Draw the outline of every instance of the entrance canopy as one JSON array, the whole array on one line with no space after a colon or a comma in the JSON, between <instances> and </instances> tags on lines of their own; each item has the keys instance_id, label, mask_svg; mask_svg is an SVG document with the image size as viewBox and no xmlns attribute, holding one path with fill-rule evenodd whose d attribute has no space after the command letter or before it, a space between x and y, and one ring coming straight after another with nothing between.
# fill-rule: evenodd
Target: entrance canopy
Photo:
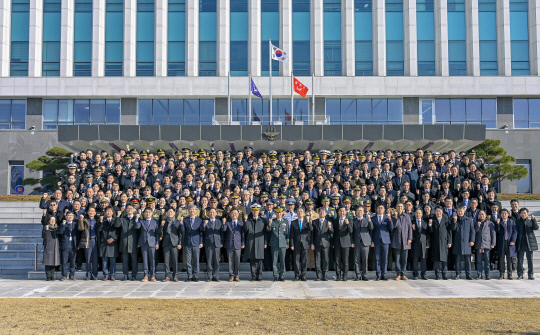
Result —
<instances>
[{"instance_id":1,"label":"entrance canopy","mask_svg":"<svg viewBox=\"0 0 540 335\"><path fill-rule=\"evenodd\" d=\"M486 140L486 125L460 125L282 125L272 126L250 125L76 125L58 125L58 141L74 150L111 150L110 142L122 148L127 144L139 150L156 150L163 149L169 152L174 148L209 149L213 145L216 150L240 150L245 146L251 146L257 152L273 150L279 151L322 150L350 150L354 149L365 150L380 150L389 149L403 151L411 151L420 148L443 152L453 149L457 151L466 150Z\"/></svg>"}]
</instances>

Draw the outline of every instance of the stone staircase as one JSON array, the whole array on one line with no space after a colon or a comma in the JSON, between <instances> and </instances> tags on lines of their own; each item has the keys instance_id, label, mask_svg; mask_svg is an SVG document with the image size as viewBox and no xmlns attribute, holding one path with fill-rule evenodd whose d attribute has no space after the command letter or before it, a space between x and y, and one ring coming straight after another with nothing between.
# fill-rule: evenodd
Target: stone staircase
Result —
<instances>
[{"instance_id":1,"label":"stone staircase","mask_svg":"<svg viewBox=\"0 0 540 335\"><path fill-rule=\"evenodd\" d=\"M38 270L42 269L42 240L41 235L42 227L41 223L42 211L36 202L0 202L0 275L25 275L30 271L34 271L35 254L36 244L38 249L37 258Z\"/></svg>"},{"instance_id":2,"label":"stone staircase","mask_svg":"<svg viewBox=\"0 0 540 335\"><path fill-rule=\"evenodd\" d=\"M45 279L44 268L42 264L42 256L41 219L42 211L35 202L0 202L0 275L27 275L29 279ZM521 206L529 209L533 215L540 219L540 201L522 201ZM534 262L535 272L540 274L540 252L534 252ZM249 264L241 263L242 278L246 280L249 276ZM227 277L228 267L227 263L222 263L220 267L223 280ZM164 266L161 262L157 268L159 278L163 277ZM122 276L122 266L120 262L117 266L117 278ZM37 244L37 271L34 271L34 259ZM83 279L86 272L78 271L77 278ZM204 278L205 264L201 264L201 278ZM271 272L265 272L265 279L271 279ZM308 272L308 278L315 277L314 272ZM503 207L510 208L509 202L505 201ZM540 229L535 234L540 242ZM182 272L179 278L184 278L186 272ZM494 279L498 277L498 270L493 275ZM142 264L138 265L142 276ZM353 277L353 271L348 274ZM289 272L287 277L293 275ZM374 277L374 272L369 274ZM431 272L428 276L434 276Z\"/></svg>"}]
</instances>

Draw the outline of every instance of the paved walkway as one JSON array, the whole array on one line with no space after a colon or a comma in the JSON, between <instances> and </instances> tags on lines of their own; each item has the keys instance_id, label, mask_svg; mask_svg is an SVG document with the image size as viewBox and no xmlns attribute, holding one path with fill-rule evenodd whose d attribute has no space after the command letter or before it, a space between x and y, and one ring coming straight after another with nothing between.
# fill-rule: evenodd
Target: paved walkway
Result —
<instances>
[{"instance_id":1,"label":"paved walkway","mask_svg":"<svg viewBox=\"0 0 540 335\"><path fill-rule=\"evenodd\" d=\"M271 299L313 299L336 298L532 298L540 298L540 280L475 280L471 281L461 280L396 281L392 280L385 282L378 281L358 282L351 281L343 282L330 281L326 282L295 282L289 281L276 283L269 281L258 282L242 281L237 283L221 282L176 283L146 282L126 282L78 281L50 282L35 280L0 279L0 298L192 298Z\"/></svg>"}]
</instances>

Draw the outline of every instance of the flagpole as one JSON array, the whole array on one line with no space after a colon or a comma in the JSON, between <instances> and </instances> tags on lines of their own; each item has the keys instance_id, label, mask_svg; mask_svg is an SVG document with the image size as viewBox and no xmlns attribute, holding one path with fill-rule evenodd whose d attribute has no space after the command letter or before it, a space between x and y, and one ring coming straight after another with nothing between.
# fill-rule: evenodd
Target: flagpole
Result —
<instances>
[{"instance_id":1,"label":"flagpole","mask_svg":"<svg viewBox=\"0 0 540 335\"><path fill-rule=\"evenodd\" d=\"M252 113L251 106L251 100L252 84L251 85L252 79L250 74L249 79L249 101L248 106L249 110L248 115L249 119L247 125L248 123L248 125L252 123L252 119L251 114Z\"/></svg>"},{"instance_id":2,"label":"flagpole","mask_svg":"<svg viewBox=\"0 0 540 335\"><path fill-rule=\"evenodd\" d=\"M228 99L227 97L228 105L228 124L231 124L232 119L231 116L231 109L230 92L230 72L228 72Z\"/></svg>"},{"instance_id":3,"label":"flagpole","mask_svg":"<svg viewBox=\"0 0 540 335\"><path fill-rule=\"evenodd\" d=\"M293 73L291 70L291 124L294 124L294 98L293 100L294 84Z\"/></svg>"},{"instance_id":4,"label":"flagpole","mask_svg":"<svg viewBox=\"0 0 540 335\"><path fill-rule=\"evenodd\" d=\"M311 87L312 93L312 117L313 121L312 124L315 124L315 102L314 85L314 74L312 71L312 89Z\"/></svg>"},{"instance_id":5,"label":"flagpole","mask_svg":"<svg viewBox=\"0 0 540 335\"><path fill-rule=\"evenodd\" d=\"M271 86L272 88L272 48L271 39L269 39L269 122L271 126L272 124L272 91Z\"/></svg>"}]
</instances>

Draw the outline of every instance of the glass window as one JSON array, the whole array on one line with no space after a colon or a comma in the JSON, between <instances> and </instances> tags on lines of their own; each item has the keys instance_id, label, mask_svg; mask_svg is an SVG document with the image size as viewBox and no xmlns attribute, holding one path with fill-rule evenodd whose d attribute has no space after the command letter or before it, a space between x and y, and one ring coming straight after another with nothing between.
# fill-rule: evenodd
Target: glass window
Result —
<instances>
[{"instance_id":1,"label":"glass window","mask_svg":"<svg viewBox=\"0 0 540 335\"><path fill-rule=\"evenodd\" d=\"M138 125L151 125L166 124L173 125L184 124L188 125L211 124L214 116L214 100L198 100L194 99L190 100L174 99L171 100L163 99L150 100L141 98L138 102Z\"/></svg>"},{"instance_id":2,"label":"glass window","mask_svg":"<svg viewBox=\"0 0 540 335\"><path fill-rule=\"evenodd\" d=\"M402 99L326 99L326 115L331 124L399 124L403 123L403 108ZM295 120L297 113L295 108Z\"/></svg>"},{"instance_id":3,"label":"glass window","mask_svg":"<svg viewBox=\"0 0 540 335\"><path fill-rule=\"evenodd\" d=\"M417 0L417 46L418 68L418 76L435 76L435 46L434 23L434 5L433 0Z\"/></svg>"},{"instance_id":4,"label":"glass window","mask_svg":"<svg viewBox=\"0 0 540 335\"><path fill-rule=\"evenodd\" d=\"M424 124L433 124L434 117L433 104L433 100L421 100L421 123Z\"/></svg>"},{"instance_id":5,"label":"glass window","mask_svg":"<svg viewBox=\"0 0 540 335\"><path fill-rule=\"evenodd\" d=\"M91 76L92 48L92 33L93 29L92 20L92 0L75 0L74 27L74 53L73 76Z\"/></svg>"},{"instance_id":6,"label":"glass window","mask_svg":"<svg viewBox=\"0 0 540 335\"><path fill-rule=\"evenodd\" d=\"M199 76L216 76L217 72L216 37L216 24L217 20L216 13L216 0L199 0L199 22L203 22L205 23L199 26Z\"/></svg>"},{"instance_id":7,"label":"glass window","mask_svg":"<svg viewBox=\"0 0 540 335\"><path fill-rule=\"evenodd\" d=\"M248 76L248 32L249 28L248 23L248 9L247 0L231 0L230 25L230 76Z\"/></svg>"},{"instance_id":8,"label":"glass window","mask_svg":"<svg viewBox=\"0 0 540 335\"><path fill-rule=\"evenodd\" d=\"M529 44L528 23L527 0L510 0L510 27L511 49L511 57L512 75L529 75Z\"/></svg>"},{"instance_id":9,"label":"glass window","mask_svg":"<svg viewBox=\"0 0 540 335\"><path fill-rule=\"evenodd\" d=\"M16 190L17 186L23 185L24 175L24 161L9 161L9 165L10 171L9 169L10 177L9 175L10 181L10 194L18 194Z\"/></svg>"},{"instance_id":10,"label":"glass window","mask_svg":"<svg viewBox=\"0 0 540 335\"><path fill-rule=\"evenodd\" d=\"M341 53L341 0L324 0L323 6L324 10L323 17L324 23L324 27L323 31L324 35L324 76L342 76Z\"/></svg>"},{"instance_id":11,"label":"glass window","mask_svg":"<svg viewBox=\"0 0 540 335\"><path fill-rule=\"evenodd\" d=\"M423 118L423 123L426 124L432 123L445 124L485 124L487 129L488 128L492 129L497 127L497 120L496 99L435 99L435 119L430 122L426 122L426 118ZM424 105L422 105L422 110L424 110Z\"/></svg>"},{"instance_id":12,"label":"glass window","mask_svg":"<svg viewBox=\"0 0 540 335\"><path fill-rule=\"evenodd\" d=\"M517 193L531 193L532 184L531 179L532 175L531 170L531 160L519 159L516 162L517 165L521 165L525 167L528 171L528 173L526 177L517 181L516 183Z\"/></svg>"},{"instance_id":13,"label":"glass window","mask_svg":"<svg viewBox=\"0 0 540 335\"><path fill-rule=\"evenodd\" d=\"M107 0L106 4L105 23L105 76L123 76L123 32L124 26L123 9L124 7L123 0Z\"/></svg>"},{"instance_id":14,"label":"glass window","mask_svg":"<svg viewBox=\"0 0 540 335\"><path fill-rule=\"evenodd\" d=\"M168 72L168 76L185 76L185 0L168 0Z\"/></svg>"},{"instance_id":15,"label":"glass window","mask_svg":"<svg viewBox=\"0 0 540 335\"><path fill-rule=\"evenodd\" d=\"M403 0L386 0L386 48L387 76L404 76L404 52L403 41L404 37L403 32Z\"/></svg>"},{"instance_id":16,"label":"glass window","mask_svg":"<svg viewBox=\"0 0 540 335\"><path fill-rule=\"evenodd\" d=\"M356 112L357 108L356 103L356 99L342 99L341 102L341 121L345 124L349 123L354 124L356 123Z\"/></svg>"},{"instance_id":17,"label":"glass window","mask_svg":"<svg viewBox=\"0 0 540 335\"><path fill-rule=\"evenodd\" d=\"M155 20L154 9L154 0L137 0L137 35L136 58L136 76L154 76L154 36L155 32L154 25Z\"/></svg>"},{"instance_id":18,"label":"glass window","mask_svg":"<svg viewBox=\"0 0 540 335\"><path fill-rule=\"evenodd\" d=\"M20 130L25 129L26 111L26 100L0 100L0 129L15 129Z\"/></svg>"},{"instance_id":19,"label":"glass window","mask_svg":"<svg viewBox=\"0 0 540 335\"><path fill-rule=\"evenodd\" d=\"M479 12L479 42L480 64L480 75L485 76L494 76L498 75L497 64L497 34L496 11L496 0L478 0Z\"/></svg>"},{"instance_id":20,"label":"glass window","mask_svg":"<svg viewBox=\"0 0 540 335\"><path fill-rule=\"evenodd\" d=\"M310 30L311 26L310 17L310 5L309 0L292 0L293 11L292 16L292 32L293 42L292 46L293 62L293 73L298 76L307 76L311 75L311 71L310 62L311 58L310 41Z\"/></svg>"},{"instance_id":21,"label":"glass window","mask_svg":"<svg viewBox=\"0 0 540 335\"><path fill-rule=\"evenodd\" d=\"M540 128L540 99L514 99L513 102L514 124L514 128Z\"/></svg>"},{"instance_id":22,"label":"glass window","mask_svg":"<svg viewBox=\"0 0 540 335\"><path fill-rule=\"evenodd\" d=\"M10 76L28 76L29 39L29 0L12 0L11 23L11 43L10 72Z\"/></svg>"},{"instance_id":23,"label":"glass window","mask_svg":"<svg viewBox=\"0 0 540 335\"><path fill-rule=\"evenodd\" d=\"M262 11L261 14L261 72L262 76L269 76L269 69L270 65L269 60L270 54L269 41L270 39L273 45L279 46L279 24L275 24L279 22L279 0L261 0ZM272 76L279 76L279 62L275 60L271 60L272 64ZM294 14L293 12L293 26L294 24ZM294 47L294 36L293 38L293 49ZM294 35L294 28L293 30L293 37Z\"/></svg>"},{"instance_id":24,"label":"glass window","mask_svg":"<svg viewBox=\"0 0 540 335\"><path fill-rule=\"evenodd\" d=\"M467 76L466 53L466 43L465 20L465 7L464 0L448 0L448 12L447 16L448 20L448 47L449 69L449 74L452 76Z\"/></svg>"},{"instance_id":25,"label":"glass window","mask_svg":"<svg viewBox=\"0 0 540 335\"><path fill-rule=\"evenodd\" d=\"M340 99L326 99L326 115L328 119L329 119L331 124L339 124L341 121L341 116L340 118L341 110L341 103Z\"/></svg>"},{"instance_id":26,"label":"glass window","mask_svg":"<svg viewBox=\"0 0 540 335\"><path fill-rule=\"evenodd\" d=\"M357 99L357 121L360 123L371 123L372 121L372 103L371 99Z\"/></svg>"},{"instance_id":27,"label":"glass window","mask_svg":"<svg viewBox=\"0 0 540 335\"><path fill-rule=\"evenodd\" d=\"M451 119L450 108L450 99L436 99L435 102L435 116L436 123L447 123L449 124Z\"/></svg>"},{"instance_id":28,"label":"glass window","mask_svg":"<svg viewBox=\"0 0 540 335\"><path fill-rule=\"evenodd\" d=\"M354 20L355 28L355 76L372 76L373 74L372 28L372 0L355 0L355 16Z\"/></svg>"},{"instance_id":29,"label":"glass window","mask_svg":"<svg viewBox=\"0 0 540 335\"><path fill-rule=\"evenodd\" d=\"M56 129L58 125L89 125L120 124L120 100L102 100L98 99L90 100L61 100L47 99L43 101L43 129Z\"/></svg>"},{"instance_id":30,"label":"glass window","mask_svg":"<svg viewBox=\"0 0 540 335\"><path fill-rule=\"evenodd\" d=\"M42 76L60 76L60 51L61 29L61 0L43 0L43 40L42 63Z\"/></svg>"}]
</instances>

